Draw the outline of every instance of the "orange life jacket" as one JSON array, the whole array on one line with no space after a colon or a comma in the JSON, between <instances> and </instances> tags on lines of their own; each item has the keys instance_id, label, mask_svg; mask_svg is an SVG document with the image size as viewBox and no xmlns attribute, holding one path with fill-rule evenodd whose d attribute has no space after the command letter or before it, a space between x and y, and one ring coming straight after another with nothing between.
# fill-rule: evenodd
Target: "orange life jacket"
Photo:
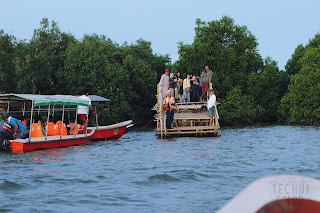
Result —
<instances>
[{"instance_id":1,"label":"orange life jacket","mask_svg":"<svg viewBox=\"0 0 320 213\"><path fill-rule=\"evenodd\" d=\"M74 135L78 132L79 128L80 125L76 123L69 123L68 126L70 129L70 134L73 135Z\"/></svg>"},{"instance_id":2,"label":"orange life jacket","mask_svg":"<svg viewBox=\"0 0 320 213\"><path fill-rule=\"evenodd\" d=\"M58 130L60 135L67 135L67 128L65 123L61 123L63 122L60 120L56 122L57 127L58 125ZM62 127L62 131L61 133L61 129Z\"/></svg>"},{"instance_id":3,"label":"orange life jacket","mask_svg":"<svg viewBox=\"0 0 320 213\"><path fill-rule=\"evenodd\" d=\"M33 123L31 127L31 137L44 137L42 130L42 125L38 123Z\"/></svg>"},{"instance_id":4,"label":"orange life jacket","mask_svg":"<svg viewBox=\"0 0 320 213\"><path fill-rule=\"evenodd\" d=\"M163 102L166 108L166 110L173 110L174 108L174 106L175 100L173 96L172 95L170 99L168 96L164 99L164 102Z\"/></svg>"},{"instance_id":5,"label":"orange life jacket","mask_svg":"<svg viewBox=\"0 0 320 213\"><path fill-rule=\"evenodd\" d=\"M46 127L47 136L50 136L59 135L58 126L52 122L50 122L46 125L45 129Z\"/></svg>"}]
</instances>

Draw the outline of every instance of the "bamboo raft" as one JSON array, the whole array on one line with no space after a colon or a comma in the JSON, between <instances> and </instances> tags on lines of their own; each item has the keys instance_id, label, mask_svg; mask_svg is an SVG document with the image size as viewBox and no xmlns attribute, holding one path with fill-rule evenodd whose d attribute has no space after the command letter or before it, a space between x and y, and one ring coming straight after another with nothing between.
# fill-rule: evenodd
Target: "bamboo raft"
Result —
<instances>
[{"instance_id":1,"label":"bamboo raft","mask_svg":"<svg viewBox=\"0 0 320 213\"><path fill-rule=\"evenodd\" d=\"M210 122L210 118L207 111L206 102L197 102L181 103L177 103L179 109L179 113L175 112L171 130L166 128L166 113L162 111L162 105L163 101L162 97L160 93L160 87L158 83L157 94L157 102L152 109L158 112L154 115L156 123L157 121L156 135L162 138L166 138L176 136L191 136L195 137L212 136L218 137L220 132L221 132L220 128L218 110L216 104L216 110L213 122L213 126L209 126Z\"/></svg>"}]
</instances>

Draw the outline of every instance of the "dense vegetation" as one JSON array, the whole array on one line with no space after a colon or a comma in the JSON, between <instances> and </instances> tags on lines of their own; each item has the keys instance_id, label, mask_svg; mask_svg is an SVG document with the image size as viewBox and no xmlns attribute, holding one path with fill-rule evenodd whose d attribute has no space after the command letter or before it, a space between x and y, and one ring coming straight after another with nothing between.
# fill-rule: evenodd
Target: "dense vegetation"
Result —
<instances>
[{"instance_id":1,"label":"dense vegetation","mask_svg":"<svg viewBox=\"0 0 320 213\"><path fill-rule=\"evenodd\" d=\"M18 40L13 36L0 31L0 92L5 93L63 94L80 95L83 88L88 88L92 93L112 99L112 103L101 107L100 114L103 123L110 123L127 119L133 119L138 122L150 120L152 116L150 109L155 102L156 85L166 67L174 71L180 71L183 76L188 73L199 74L204 68L204 64L209 64L213 72L212 83L220 105L219 110L220 118L222 125L242 125L262 123L285 123L320 124L320 35L316 35L306 46L299 45L287 63L285 72L278 69L277 62L268 57L264 59L259 55L257 38L244 26L236 25L231 17L224 16L219 20L207 22L197 19L196 23L194 40L192 44L178 43L179 60L172 64L168 55L160 55L154 54L151 48L151 42L140 39L134 44L125 43L120 45L103 36L93 35L85 35L80 41L68 33L61 32L56 23L43 19L39 28L35 30L32 39L27 42Z\"/></svg>"},{"instance_id":2,"label":"dense vegetation","mask_svg":"<svg viewBox=\"0 0 320 213\"><path fill-rule=\"evenodd\" d=\"M320 124L320 34L317 34L306 46L300 45L297 47L292 57L288 62L286 66L287 72L291 74L290 79L290 84L286 93L281 100L281 105L279 109L281 116L281 121L287 123L310 124Z\"/></svg>"},{"instance_id":3,"label":"dense vegetation","mask_svg":"<svg viewBox=\"0 0 320 213\"><path fill-rule=\"evenodd\" d=\"M139 40L134 44L127 44L119 45L104 36L92 35L85 35L83 39L78 40L72 35L60 31L56 23L52 21L51 26L47 19L43 19L40 28L35 30L32 38L29 42L19 41L13 36L0 32L0 92L5 93L63 94L80 95L84 88L90 89L90 93L110 98L113 102L100 107L100 123L113 123L128 119L133 119L138 122L150 119L153 113L149 110L155 101L156 85L158 80L170 61L169 56L155 55L151 48L151 42Z\"/></svg>"},{"instance_id":4,"label":"dense vegetation","mask_svg":"<svg viewBox=\"0 0 320 213\"><path fill-rule=\"evenodd\" d=\"M194 43L190 44L179 43L179 60L173 65L174 69L184 72L198 73L203 69L205 64L209 64L213 72L213 87L220 103L219 110L221 122L225 124L243 124L266 123L273 123L278 121L279 114L277 113L280 103L280 101L286 90L288 85L288 73L279 70L277 63L270 58L263 59L258 52L258 45L257 40L245 26L239 26L234 24L234 20L230 17L224 16L221 20L208 22L204 22L198 19L196 23Z\"/></svg>"}]
</instances>

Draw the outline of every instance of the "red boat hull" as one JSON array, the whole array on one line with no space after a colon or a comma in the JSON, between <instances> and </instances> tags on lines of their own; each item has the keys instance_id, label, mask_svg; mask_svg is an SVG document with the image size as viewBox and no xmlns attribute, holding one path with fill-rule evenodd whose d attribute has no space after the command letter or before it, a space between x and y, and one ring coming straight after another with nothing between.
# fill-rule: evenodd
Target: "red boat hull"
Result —
<instances>
[{"instance_id":1,"label":"red boat hull","mask_svg":"<svg viewBox=\"0 0 320 213\"><path fill-rule=\"evenodd\" d=\"M46 142L28 143L14 142L10 142L9 149L10 150L13 152L25 152L43 149L53 149L61 147L66 147L80 145L88 144L90 142L90 138L88 137L86 138L81 138L62 140Z\"/></svg>"},{"instance_id":2,"label":"red boat hull","mask_svg":"<svg viewBox=\"0 0 320 213\"><path fill-rule=\"evenodd\" d=\"M69 135L67 136L61 136L65 138L52 138L44 139L38 138L33 138L31 142L28 142L27 139L20 141L10 141L9 150L13 152L25 152L43 149L53 149L61 147L66 147L80 145L88 144L92 140L118 139L123 136L126 130L126 127L132 123L132 121L127 121L108 126L94 127L88 128L88 132L86 136L84 135L80 135L75 138ZM58 137L56 136L50 136L53 137Z\"/></svg>"},{"instance_id":3,"label":"red boat hull","mask_svg":"<svg viewBox=\"0 0 320 213\"><path fill-rule=\"evenodd\" d=\"M291 199L286 199L276 200L271 202L267 204L256 212L257 213L308 213L319 213L320 211L320 202L319 202L312 200L296 198L289 198Z\"/></svg>"},{"instance_id":4,"label":"red boat hull","mask_svg":"<svg viewBox=\"0 0 320 213\"><path fill-rule=\"evenodd\" d=\"M129 125L133 122L131 121L127 121L123 122L108 126L104 126L95 128L95 132L91 135L90 139L95 140L100 140L109 139L107 140L113 139L117 139L121 138L124 134L128 125ZM91 132L89 131L93 129L88 129L88 132Z\"/></svg>"},{"instance_id":5,"label":"red boat hull","mask_svg":"<svg viewBox=\"0 0 320 213\"><path fill-rule=\"evenodd\" d=\"M93 140L102 139L117 139L121 137L124 133L126 129L126 126L123 127L110 129L104 130L96 130L94 134L89 138Z\"/></svg>"}]
</instances>

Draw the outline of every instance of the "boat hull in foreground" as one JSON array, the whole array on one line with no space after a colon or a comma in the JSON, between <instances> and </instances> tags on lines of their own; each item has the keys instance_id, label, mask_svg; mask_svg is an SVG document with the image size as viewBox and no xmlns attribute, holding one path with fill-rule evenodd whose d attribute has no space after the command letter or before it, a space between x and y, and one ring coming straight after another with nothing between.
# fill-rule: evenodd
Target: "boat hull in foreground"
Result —
<instances>
[{"instance_id":1,"label":"boat hull in foreground","mask_svg":"<svg viewBox=\"0 0 320 213\"><path fill-rule=\"evenodd\" d=\"M88 128L88 132L90 132L94 130L94 132L90 137L91 140L105 140L118 139L123 136L127 128L127 126L131 124L132 122L132 120L128 120L130 121L126 121L119 123L107 126L91 127Z\"/></svg>"},{"instance_id":2,"label":"boat hull in foreground","mask_svg":"<svg viewBox=\"0 0 320 213\"><path fill-rule=\"evenodd\" d=\"M311 213L316 213L320 212L320 181L306 176L290 174L280 174L263 178L256 180L244 189L216 213L244 212L271 213L302 213L306 212Z\"/></svg>"}]
</instances>

